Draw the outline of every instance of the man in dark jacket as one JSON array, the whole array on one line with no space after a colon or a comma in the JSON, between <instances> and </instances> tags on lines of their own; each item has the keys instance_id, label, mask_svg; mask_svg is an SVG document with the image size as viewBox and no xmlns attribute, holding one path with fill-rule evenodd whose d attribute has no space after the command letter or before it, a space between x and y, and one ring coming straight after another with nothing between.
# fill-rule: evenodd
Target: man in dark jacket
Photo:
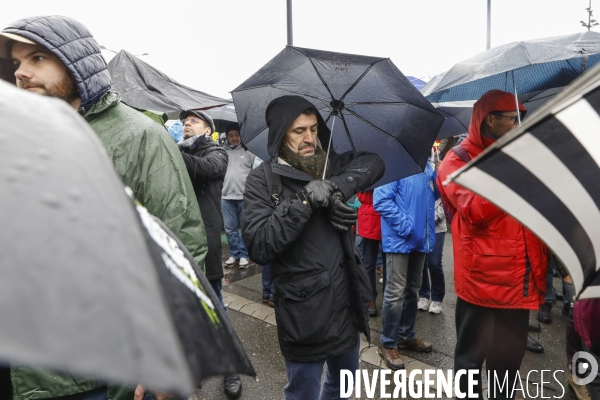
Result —
<instances>
[{"instance_id":1,"label":"man in dark jacket","mask_svg":"<svg viewBox=\"0 0 600 400\"><path fill-rule=\"evenodd\" d=\"M192 192L193 188L175 143L163 127L145 115L121 102L119 94L110 90L111 82L106 63L101 54L99 46L87 28L75 20L60 16L41 16L28 18L14 22L0 32L0 57L8 57L12 59L15 69L15 83L21 88L44 95L63 99L79 112L88 122L97 134L125 185L131 188L135 196L151 213L159 218L177 235L190 251L199 265L203 268L207 245L203 225L197 202ZM63 375L11 365L14 399L43 399L74 395L80 400L108 398L106 383L87 380L67 374Z\"/></svg>"},{"instance_id":2,"label":"man in dark jacket","mask_svg":"<svg viewBox=\"0 0 600 400\"><path fill-rule=\"evenodd\" d=\"M357 370L359 359L359 331L369 335L367 308L371 298L369 281L351 237L349 227L356 222L356 213L344 203L358 191L363 191L381 178L385 168L380 157L374 154L349 152L339 155L331 150L328 161L326 179L322 179L327 153L318 145L329 143L330 132L315 106L300 96L283 96L272 101L266 111L266 120L269 128L268 149L271 159L252 171L246 181L242 221L242 232L251 259L260 265L270 263L275 289L274 300L279 342L285 361L288 379L285 389L285 399L320 399L340 398L340 369ZM328 365L327 374L321 394L319 395L323 364L326 360Z\"/></svg>"},{"instance_id":3,"label":"man in dark jacket","mask_svg":"<svg viewBox=\"0 0 600 400\"><path fill-rule=\"evenodd\" d=\"M228 156L226 151L211 139L211 135L215 128L212 118L202 111L192 110L185 110L180 113L179 117L183 125L183 140L178 145L192 183L204 222L208 246L208 252L205 259L206 275L221 303L226 311L221 292L222 287L223 269L221 261L221 233L223 222L221 207L221 196L224 178L226 174L228 163ZM241 397L242 385L240 377L235 375L229 375L224 377L224 390L228 398L235 399Z\"/></svg>"}]
</instances>

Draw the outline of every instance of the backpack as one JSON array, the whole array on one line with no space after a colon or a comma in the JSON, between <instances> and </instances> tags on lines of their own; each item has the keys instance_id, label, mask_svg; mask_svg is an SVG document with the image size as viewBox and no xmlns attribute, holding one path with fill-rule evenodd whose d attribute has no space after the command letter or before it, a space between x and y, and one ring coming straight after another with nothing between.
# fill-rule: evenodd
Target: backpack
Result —
<instances>
[{"instance_id":1,"label":"backpack","mask_svg":"<svg viewBox=\"0 0 600 400\"><path fill-rule=\"evenodd\" d=\"M281 176L273 172L271 163L267 161L262 163L265 173L265 177L268 190L270 196L276 208L281 201L280 196L282 192L283 186Z\"/></svg>"},{"instance_id":2,"label":"backpack","mask_svg":"<svg viewBox=\"0 0 600 400\"><path fill-rule=\"evenodd\" d=\"M467 151L460 145L457 145L450 149L450 150L458 156L460 160L466 163L470 162L471 158ZM446 218L449 224L451 224L454 216L454 212L452 210L444 200L442 197L442 203L444 210Z\"/></svg>"}]
</instances>

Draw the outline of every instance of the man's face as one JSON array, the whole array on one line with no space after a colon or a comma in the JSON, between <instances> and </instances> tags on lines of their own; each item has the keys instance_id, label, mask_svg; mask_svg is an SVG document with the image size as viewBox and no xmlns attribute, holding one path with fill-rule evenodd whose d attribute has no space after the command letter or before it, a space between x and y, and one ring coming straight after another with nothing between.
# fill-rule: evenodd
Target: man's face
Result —
<instances>
[{"instance_id":1,"label":"man's face","mask_svg":"<svg viewBox=\"0 0 600 400\"><path fill-rule=\"evenodd\" d=\"M232 146L236 146L240 144L241 140L241 138L238 130L230 130L227 134L227 139L230 145Z\"/></svg>"},{"instance_id":2,"label":"man's face","mask_svg":"<svg viewBox=\"0 0 600 400\"><path fill-rule=\"evenodd\" d=\"M181 121L183 125L183 134L184 140L194 136L210 134L211 129L205 121L190 113L185 119Z\"/></svg>"},{"instance_id":3,"label":"man's face","mask_svg":"<svg viewBox=\"0 0 600 400\"><path fill-rule=\"evenodd\" d=\"M47 96L54 97L62 99L77 108L80 102L80 98L77 87L66 66L54 55L43 47L39 45L15 42L12 47L11 57L16 68L15 76L16 80L16 85L21 88Z\"/></svg>"},{"instance_id":4,"label":"man's face","mask_svg":"<svg viewBox=\"0 0 600 400\"><path fill-rule=\"evenodd\" d=\"M313 156L315 152L317 140L317 128L318 124L316 115L312 114L300 114L291 125L286 132L284 141L291 150L300 155L306 157Z\"/></svg>"},{"instance_id":5,"label":"man's face","mask_svg":"<svg viewBox=\"0 0 600 400\"><path fill-rule=\"evenodd\" d=\"M496 112L488 114L485 121L488 127L487 132L491 135L496 138L500 138L518 126L515 118L517 117L517 111L503 111L501 112Z\"/></svg>"}]
</instances>

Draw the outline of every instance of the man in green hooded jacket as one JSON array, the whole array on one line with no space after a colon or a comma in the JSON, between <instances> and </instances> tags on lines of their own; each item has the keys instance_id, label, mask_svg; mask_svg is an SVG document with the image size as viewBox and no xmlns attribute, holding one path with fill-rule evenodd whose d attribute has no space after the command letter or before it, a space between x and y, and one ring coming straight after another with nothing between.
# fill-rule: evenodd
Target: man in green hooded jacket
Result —
<instances>
[{"instance_id":1,"label":"man in green hooded jacket","mask_svg":"<svg viewBox=\"0 0 600 400\"><path fill-rule=\"evenodd\" d=\"M8 57L13 61L17 86L43 95L61 98L70 104L87 120L102 142L124 184L132 189L136 199L154 215L161 219L186 246L202 270L207 250L206 234L193 188L178 148L164 128L147 116L121 102L119 94L110 90L111 81L106 63L101 54L99 46L85 26L70 18L57 16L27 18L14 22L0 33L0 57ZM73 376L11 365L10 378L12 385L13 400L28 400L57 398L73 400L99 400L134 397L132 390L120 390L104 383ZM81 159L85 163L85 154L77 154Z\"/></svg>"}]
</instances>

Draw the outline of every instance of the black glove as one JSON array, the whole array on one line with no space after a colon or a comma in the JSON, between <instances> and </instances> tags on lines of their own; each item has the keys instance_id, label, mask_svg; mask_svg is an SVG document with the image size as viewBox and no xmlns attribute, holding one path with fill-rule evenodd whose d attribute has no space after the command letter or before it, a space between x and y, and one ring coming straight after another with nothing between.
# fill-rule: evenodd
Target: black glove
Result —
<instances>
[{"instance_id":1,"label":"black glove","mask_svg":"<svg viewBox=\"0 0 600 400\"><path fill-rule=\"evenodd\" d=\"M302 191L297 193L296 197L304 203L309 205L313 210L321 207L326 207L330 204L330 200L333 194L335 186L330 182L326 180L315 180L307 184Z\"/></svg>"},{"instance_id":2,"label":"black glove","mask_svg":"<svg viewBox=\"0 0 600 400\"><path fill-rule=\"evenodd\" d=\"M333 195L328 210L329 218L330 222L335 229L341 232L347 232L352 226L356 224L357 214L353 208L347 205L342 193L338 190Z\"/></svg>"}]
</instances>

